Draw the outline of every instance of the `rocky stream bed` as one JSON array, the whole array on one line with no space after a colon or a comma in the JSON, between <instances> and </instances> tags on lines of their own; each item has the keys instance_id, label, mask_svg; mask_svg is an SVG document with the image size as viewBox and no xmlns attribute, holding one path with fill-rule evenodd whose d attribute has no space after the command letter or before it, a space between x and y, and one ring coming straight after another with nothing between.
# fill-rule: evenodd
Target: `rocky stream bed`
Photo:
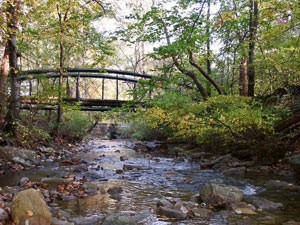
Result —
<instances>
[{"instance_id":1,"label":"rocky stream bed","mask_svg":"<svg viewBox=\"0 0 300 225\"><path fill-rule=\"evenodd\" d=\"M91 225L129 225L133 224L154 225L162 225L173 224L180 225L209 224L214 225L237 224L274 224L295 225L300 224L300 188L297 184L297 180L292 176L285 176L285 171L281 171L281 176L273 172L271 167L255 167L249 162L237 162L229 155L205 162L194 161L183 155L166 156L159 151L155 151L155 143L150 148L143 143L135 143L125 140L105 140L95 137L81 144L76 154L66 151L62 154L50 148L41 149L43 155L37 160L32 157L16 156L14 163L7 166L20 167L29 167L35 163L39 165L32 169L22 170L16 168L17 172L10 172L0 175L0 224L14 224ZM44 163L36 163L39 159Z\"/></svg>"}]
</instances>

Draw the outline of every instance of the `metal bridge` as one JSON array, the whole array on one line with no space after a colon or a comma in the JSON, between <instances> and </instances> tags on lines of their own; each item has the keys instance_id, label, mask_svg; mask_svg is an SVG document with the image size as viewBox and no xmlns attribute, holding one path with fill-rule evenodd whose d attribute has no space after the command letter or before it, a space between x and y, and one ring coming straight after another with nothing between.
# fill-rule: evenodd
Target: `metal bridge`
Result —
<instances>
[{"instance_id":1,"label":"metal bridge","mask_svg":"<svg viewBox=\"0 0 300 225\"><path fill-rule=\"evenodd\" d=\"M63 73L63 103L68 103L71 105L77 105L82 111L107 111L116 107L120 107L133 98L128 93L136 88L139 80L144 79L150 79L153 77L148 74L143 74L127 71L108 69L82 68L66 68ZM58 100L57 96L59 79L60 75L59 70L28 70L26 71L21 71L21 108L26 109L39 109L50 110L58 108Z\"/></svg>"}]
</instances>

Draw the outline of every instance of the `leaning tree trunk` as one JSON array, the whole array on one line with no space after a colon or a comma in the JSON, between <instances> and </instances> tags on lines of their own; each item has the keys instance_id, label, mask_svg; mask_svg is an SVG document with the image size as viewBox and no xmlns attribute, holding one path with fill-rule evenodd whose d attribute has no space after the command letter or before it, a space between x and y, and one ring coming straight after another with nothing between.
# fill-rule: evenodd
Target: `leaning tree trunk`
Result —
<instances>
[{"instance_id":1,"label":"leaning tree trunk","mask_svg":"<svg viewBox=\"0 0 300 225\"><path fill-rule=\"evenodd\" d=\"M2 60L0 76L0 123L4 123L5 122L5 118L7 111L7 101L6 103L7 97L7 80L9 72L9 57L8 44L6 44L5 47L4 54Z\"/></svg>"},{"instance_id":2,"label":"leaning tree trunk","mask_svg":"<svg viewBox=\"0 0 300 225\"><path fill-rule=\"evenodd\" d=\"M7 12L8 14L8 20L7 24L8 32L8 48L9 56L10 78L10 84L11 92L8 112L6 118L6 122L9 129L14 121L19 119L20 107L20 75L18 65L17 56L17 52L16 35L18 31L18 17L20 10L20 0L7 0L8 6Z\"/></svg>"}]
</instances>

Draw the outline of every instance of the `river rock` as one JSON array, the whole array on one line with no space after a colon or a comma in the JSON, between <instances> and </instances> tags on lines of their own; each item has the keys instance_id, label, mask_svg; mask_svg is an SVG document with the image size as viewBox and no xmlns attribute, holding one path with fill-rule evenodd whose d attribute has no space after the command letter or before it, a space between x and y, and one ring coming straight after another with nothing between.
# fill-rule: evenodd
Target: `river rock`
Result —
<instances>
[{"instance_id":1,"label":"river rock","mask_svg":"<svg viewBox=\"0 0 300 225\"><path fill-rule=\"evenodd\" d=\"M287 222L282 224L283 225L300 225L300 222L290 221Z\"/></svg>"},{"instance_id":2,"label":"river rock","mask_svg":"<svg viewBox=\"0 0 300 225\"><path fill-rule=\"evenodd\" d=\"M102 219L103 221L103 216L95 215L90 215L92 216L85 217L73 218L71 221L75 223L77 225L90 225L101 224Z\"/></svg>"},{"instance_id":3,"label":"river rock","mask_svg":"<svg viewBox=\"0 0 300 225\"><path fill-rule=\"evenodd\" d=\"M56 152L55 149L54 149L51 147L41 147L39 148L40 152L45 153L52 154L50 153L55 153Z\"/></svg>"},{"instance_id":4,"label":"river rock","mask_svg":"<svg viewBox=\"0 0 300 225\"><path fill-rule=\"evenodd\" d=\"M57 218L53 218L52 220L52 224L50 225L75 225L75 223L74 222L70 222L65 220L61 220Z\"/></svg>"},{"instance_id":5,"label":"river rock","mask_svg":"<svg viewBox=\"0 0 300 225\"><path fill-rule=\"evenodd\" d=\"M244 176L246 173L246 167L238 167L236 168L231 168L227 170L223 171L223 174L229 176Z\"/></svg>"},{"instance_id":6,"label":"river rock","mask_svg":"<svg viewBox=\"0 0 300 225\"><path fill-rule=\"evenodd\" d=\"M18 161L22 162L20 163L25 163L25 167L26 166L38 165L39 163L39 159L38 161L36 152L30 150L19 148L7 146L0 146L0 159L2 159L13 162Z\"/></svg>"},{"instance_id":7,"label":"river rock","mask_svg":"<svg viewBox=\"0 0 300 225\"><path fill-rule=\"evenodd\" d=\"M49 187L55 187L60 184L64 183L68 183L72 181L72 179L62 178L43 178L42 180L41 178L41 183L44 183L49 185Z\"/></svg>"},{"instance_id":8,"label":"river rock","mask_svg":"<svg viewBox=\"0 0 300 225\"><path fill-rule=\"evenodd\" d=\"M123 215L119 214L115 214L111 215L105 218L103 223L101 224L104 225L137 225L137 224L133 219L128 216Z\"/></svg>"},{"instance_id":9,"label":"river rock","mask_svg":"<svg viewBox=\"0 0 300 225\"><path fill-rule=\"evenodd\" d=\"M9 216L7 212L2 208L0 208L0 221L4 221L4 220L8 219Z\"/></svg>"},{"instance_id":10,"label":"river rock","mask_svg":"<svg viewBox=\"0 0 300 225\"><path fill-rule=\"evenodd\" d=\"M98 190L98 186L95 184L91 182L86 182L81 186L86 189L87 193L91 194L92 193L96 193Z\"/></svg>"},{"instance_id":11,"label":"river rock","mask_svg":"<svg viewBox=\"0 0 300 225\"><path fill-rule=\"evenodd\" d=\"M168 218L175 218L173 219L183 220L187 218L186 214L178 210L171 209L166 207L159 206L158 208L157 206L156 212L158 215L167 217Z\"/></svg>"},{"instance_id":12,"label":"river rock","mask_svg":"<svg viewBox=\"0 0 300 225\"><path fill-rule=\"evenodd\" d=\"M193 212L194 216L202 218L206 218L205 219L210 217L213 212L212 210L204 208L196 208L192 209L192 214Z\"/></svg>"},{"instance_id":13,"label":"river rock","mask_svg":"<svg viewBox=\"0 0 300 225\"><path fill-rule=\"evenodd\" d=\"M280 203L276 203L263 198L261 198L254 196L249 196L244 200L249 203L253 205L259 209L262 210L274 210L282 208L284 206Z\"/></svg>"},{"instance_id":14,"label":"river rock","mask_svg":"<svg viewBox=\"0 0 300 225\"><path fill-rule=\"evenodd\" d=\"M240 202L243 198L243 192L239 189L235 187L223 184L216 184L210 183L212 184L207 184L202 188L200 192L200 196L201 200L207 204L211 205L215 207L220 207L229 206L233 204L234 203Z\"/></svg>"},{"instance_id":15,"label":"river rock","mask_svg":"<svg viewBox=\"0 0 300 225\"><path fill-rule=\"evenodd\" d=\"M43 224L44 225L50 225L52 220L51 214L49 209L45 202L43 197L41 193L39 191L32 189L27 189L16 194L12 201L11 212L12 218L15 224L21 225L22 224L39 225Z\"/></svg>"},{"instance_id":16,"label":"river rock","mask_svg":"<svg viewBox=\"0 0 300 225\"><path fill-rule=\"evenodd\" d=\"M159 206L170 208L174 208L174 204L172 204L169 200L165 199L161 199L163 200L159 200L157 203L157 207L161 207Z\"/></svg>"},{"instance_id":17,"label":"river rock","mask_svg":"<svg viewBox=\"0 0 300 225\"><path fill-rule=\"evenodd\" d=\"M268 180L265 184L265 185L268 189L272 189L279 190L277 189L283 190L287 190L300 191L300 186L294 185L294 184L283 181L277 180Z\"/></svg>"},{"instance_id":18,"label":"river rock","mask_svg":"<svg viewBox=\"0 0 300 225\"><path fill-rule=\"evenodd\" d=\"M18 185L22 187L23 186L26 184L30 181L28 177L22 177L18 183Z\"/></svg>"},{"instance_id":19,"label":"river rock","mask_svg":"<svg viewBox=\"0 0 300 225\"><path fill-rule=\"evenodd\" d=\"M289 158L289 162L292 167L296 173L300 174L300 154L296 155L295 155Z\"/></svg>"},{"instance_id":20,"label":"river rock","mask_svg":"<svg viewBox=\"0 0 300 225\"><path fill-rule=\"evenodd\" d=\"M12 160L14 163L19 164L26 167L32 167L35 165L33 164L28 160L22 159L24 158L17 157L13 157Z\"/></svg>"}]
</instances>

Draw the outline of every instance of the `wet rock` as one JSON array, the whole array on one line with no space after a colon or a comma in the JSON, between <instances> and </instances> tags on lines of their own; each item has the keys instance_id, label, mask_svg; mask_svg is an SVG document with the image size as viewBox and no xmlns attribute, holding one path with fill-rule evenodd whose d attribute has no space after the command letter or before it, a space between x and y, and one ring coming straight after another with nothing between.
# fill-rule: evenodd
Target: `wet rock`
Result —
<instances>
[{"instance_id":1,"label":"wet rock","mask_svg":"<svg viewBox=\"0 0 300 225\"><path fill-rule=\"evenodd\" d=\"M27 189L27 190L17 193L13 199L11 208L11 212L12 218L15 224L22 224L39 225L41 224L46 225L50 225L52 220L51 214L49 209L45 202L43 197L41 193L39 191L32 189Z\"/></svg>"},{"instance_id":2,"label":"wet rock","mask_svg":"<svg viewBox=\"0 0 300 225\"><path fill-rule=\"evenodd\" d=\"M261 210L271 210L280 209L284 206L280 203L276 203L263 198L261 198L254 196L249 196L245 198L246 202L247 202L253 205L257 208Z\"/></svg>"},{"instance_id":3,"label":"wet rock","mask_svg":"<svg viewBox=\"0 0 300 225\"><path fill-rule=\"evenodd\" d=\"M91 182L86 182L81 186L84 188L85 188L88 194L95 193L98 191L98 186L95 184Z\"/></svg>"},{"instance_id":4,"label":"wet rock","mask_svg":"<svg viewBox=\"0 0 300 225\"><path fill-rule=\"evenodd\" d=\"M79 165L81 166L77 166L73 171L74 172L82 173L83 172L87 172L88 170L88 169L87 165Z\"/></svg>"},{"instance_id":5,"label":"wet rock","mask_svg":"<svg viewBox=\"0 0 300 225\"><path fill-rule=\"evenodd\" d=\"M26 184L30 181L28 177L22 177L18 183L18 185L22 187L23 186Z\"/></svg>"},{"instance_id":6,"label":"wet rock","mask_svg":"<svg viewBox=\"0 0 300 225\"><path fill-rule=\"evenodd\" d=\"M211 161L208 163L206 163L206 166L209 168L218 169L223 165L231 162L234 161L233 156L232 158L231 154L229 154L221 156L216 159Z\"/></svg>"},{"instance_id":7,"label":"wet rock","mask_svg":"<svg viewBox=\"0 0 300 225\"><path fill-rule=\"evenodd\" d=\"M61 195L60 199L64 201L70 201L76 198L74 195Z\"/></svg>"},{"instance_id":8,"label":"wet rock","mask_svg":"<svg viewBox=\"0 0 300 225\"><path fill-rule=\"evenodd\" d=\"M74 218L70 220L75 223L77 225L93 225L100 224L103 219L103 217L98 215L91 215L93 216L86 217ZM112 225L114 224L109 224Z\"/></svg>"},{"instance_id":9,"label":"wet rock","mask_svg":"<svg viewBox=\"0 0 300 225\"><path fill-rule=\"evenodd\" d=\"M196 208L192 209L192 214L193 212L194 216L202 218L209 218L213 212L212 210L204 208Z\"/></svg>"},{"instance_id":10,"label":"wet rock","mask_svg":"<svg viewBox=\"0 0 300 225\"><path fill-rule=\"evenodd\" d=\"M124 171L137 170L141 170L142 168L142 166L140 165L135 165L125 164L123 165L123 169Z\"/></svg>"},{"instance_id":11,"label":"wet rock","mask_svg":"<svg viewBox=\"0 0 300 225\"><path fill-rule=\"evenodd\" d=\"M101 224L104 225L135 225L137 224L131 217L119 214L115 214L111 215L105 218L103 223Z\"/></svg>"},{"instance_id":12,"label":"wet rock","mask_svg":"<svg viewBox=\"0 0 300 225\"><path fill-rule=\"evenodd\" d=\"M72 180L73 179L61 178L43 178L42 180L41 178L41 183L48 184L50 188L51 187L55 187L60 184L66 183L70 183Z\"/></svg>"},{"instance_id":13,"label":"wet rock","mask_svg":"<svg viewBox=\"0 0 300 225\"><path fill-rule=\"evenodd\" d=\"M243 198L243 192L239 189L235 187L223 184L207 184L201 189L200 194L200 196L201 200L207 204L211 205L215 207L223 207L232 205L234 203L240 202Z\"/></svg>"},{"instance_id":14,"label":"wet rock","mask_svg":"<svg viewBox=\"0 0 300 225\"><path fill-rule=\"evenodd\" d=\"M157 203L157 207L161 207L174 208L174 204L169 201L170 200L163 199L161 201L160 199Z\"/></svg>"},{"instance_id":15,"label":"wet rock","mask_svg":"<svg viewBox=\"0 0 300 225\"><path fill-rule=\"evenodd\" d=\"M116 172L116 174L123 174L125 172L121 169L117 169Z\"/></svg>"},{"instance_id":16,"label":"wet rock","mask_svg":"<svg viewBox=\"0 0 300 225\"><path fill-rule=\"evenodd\" d=\"M123 192L123 191L122 187L119 187L115 186L117 187L112 187L107 190L107 193L111 195L119 194Z\"/></svg>"},{"instance_id":17,"label":"wet rock","mask_svg":"<svg viewBox=\"0 0 300 225\"><path fill-rule=\"evenodd\" d=\"M53 218L52 220L52 224L50 225L75 225L75 223L74 222L70 222L65 220L61 220L57 218Z\"/></svg>"},{"instance_id":18,"label":"wet rock","mask_svg":"<svg viewBox=\"0 0 300 225\"><path fill-rule=\"evenodd\" d=\"M300 174L300 154L296 155L295 155L291 157L288 159L291 166L294 170L296 173Z\"/></svg>"},{"instance_id":19,"label":"wet rock","mask_svg":"<svg viewBox=\"0 0 300 225\"><path fill-rule=\"evenodd\" d=\"M300 186L294 185L294 184L283 181L277 180L268 180L265 184L265 185L268 189L272 189L279 190L277 189L283 190L287 190L300 191Z\"/></svg>"},{"instance_id":20,"label":"wet rock","mask_svg":"<svg viewBox=\"0 0 300 225\"><path fill-rule=\"evenodd\" d=\"M283 225L300 225L300 222L290 221L287 222L282 224Z\"/></svg>"},{"instance_id":21,"label":"wet rock","mask_svg":"<svg viewBox=\"0 0 300 225\"><path fill-rule=\"evenodd\" d=\"M103 176L93 172L88 172L84 174L84 177L88 179L89 180L99 180L103 181L107 180L107 179L103 177Z\"/></svg>"},{"instance_id":22,"label":"wet rock","mask_svg":"<svg viewBox=\"0 0 300 225\"><path fill-rule=\"evenodd\" d=\"M47 154L54 153L57 151L51 147L40 147L40 150L39 148L40 152L45 153L49 153Z\"/></svg>"},{"instance_id":23,"label":"wet rock","mask_svg":"<svg viewBox=\"0 0 300 225\"><path fill-rule=\"evenodd\" d=\"M158 208L157 206L156 212L158 215L167 217L168 218L175 218L173 219L183 220L187 218L186 214L178 210L171 209L166 207L159 206Z\"/></svg>"},{"instance_id":24,"label":"wet rock","mask_svg":"<svg viewBox=\"0 0 300 225\"><path fill-rule=\"evenodd\" d=\"M246 167L238 167L236 168L231 168L227 170L223 171L223 174L229 176L244 176L246 173Z\"/></svg>"},{"instance_id":25,"label":"wet rock","mask_svg":"<svg viewBox=\"0 0 300 225\"><path fill-rule=\"evenodd\" d=\"M13 157L16 160L26 164L26 166L38 165L39 163L39 159L38 161L36 152L20 148L5 146L0 146L0 159L3 159L7 161L14 162Z\"/></svg>"},{"instance_id":26,"label":"wet rock","mask_svg":"<svg viewBox=\"0 0 300 225\"><path fill-rule=\"evenodd\" d=\"M9 216L7 212L2 208L0 208L0 221L4 221L4 220L8 219Z\"/></svg>"},{"instance_id":27,"label":"wet rock","mask_svg":"<svg viewBox=\"0 0 300 225\"><path fill-rule=\"evenodd\" d=\"M128 160L128 157L126 156L120 156L120 161L124 161Z\"/></svg>"},{"instance_id":28,"label":"wet rock","mask_svg":"<svg viewBox=\"0 0 300 225\"><path fill-rule=\"evenodd\" d=\"M35 165L33 164L28 160L22 159L24 158L17 157L13 157L12 160L14 163L19 164L26 167L32 167Z\"/></svg>"}]
</instances>

